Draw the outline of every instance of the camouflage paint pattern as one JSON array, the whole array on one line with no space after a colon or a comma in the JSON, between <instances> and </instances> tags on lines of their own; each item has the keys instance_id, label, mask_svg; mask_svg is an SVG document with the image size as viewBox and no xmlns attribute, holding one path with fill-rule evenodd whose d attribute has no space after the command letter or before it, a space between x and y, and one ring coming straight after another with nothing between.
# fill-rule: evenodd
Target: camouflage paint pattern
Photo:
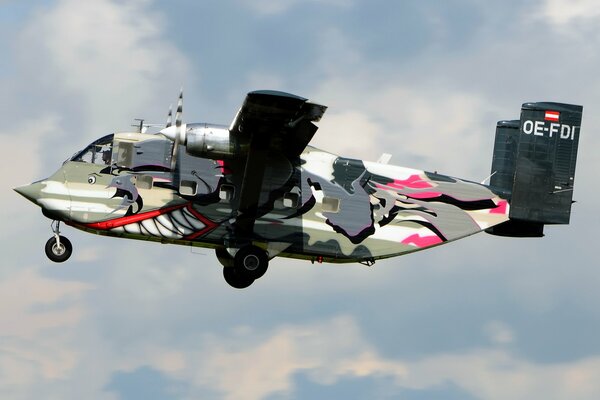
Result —
<instances>
[{"instance_id":1,"label":"camouflage paint pattern","mask_svg":"<svg viewBox=\"0 0 600 400\"><path fill-rule=\"evenodd\" d=\"M278 154L271 154L269 165L265 172L257 220L251 240L268 251L270 257L279 256L336 262L372 261L437 246L478 232L508 220L509 203L484 185L423 171L345 158L308 146L297 159L290 160ZM40 193L36 200L47 215L80 229L97 234L201 247L221 247L230 241L236 218L236 193L240 192L239 165L234 162L206 159L187 155L184 147L180 148L176 171L169 169L172 142L162 136L136 133L121 133L107 138L102 145L104 160L83 157L84 150L67 162L52 177L34 184Z\"/></svg>"}]
</instances>

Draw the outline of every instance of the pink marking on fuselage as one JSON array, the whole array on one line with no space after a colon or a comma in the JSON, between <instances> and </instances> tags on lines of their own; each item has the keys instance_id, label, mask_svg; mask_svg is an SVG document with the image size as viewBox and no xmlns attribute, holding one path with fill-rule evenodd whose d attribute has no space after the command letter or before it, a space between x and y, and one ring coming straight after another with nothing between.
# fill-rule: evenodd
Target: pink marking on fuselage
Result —
<instances>
[{"instance_id":1,"label":"pink marking on fuselage","mask_svg":"<svg viewBox=\"0 0 600 400\"><path fill-rule=\"evenodd\" d=\"M505 200L501 200L500 202L499 200L497 207L493 209L490 210L490 213L493 214L506 214L508 206L508 202Z\"/></svg>"},{"instance_id":2,"label":"pink marking on fuselage","mask_svg":"<svg viewBox=\"0 0 600 400\"><path fill-rule=\"evenodd\" d=\"M415 174L410 176L406 179L401 180L397 179L390 183L386 185L398 189L410 188L415 189L424 189L434 187L431 183L426 181L420 176Z\"/></svg>"},{"instance_id":3,"label":"pink marking on fuselage","mask_svg":"<svg viewBox=\"0 0 600 400\"><path fill-rule=\"evenodd\" d=\"M442 193L438 192L417 192L419 193L414 193L406 194L408 197L416 199L428 199L442 196Z\"/></svg>"},{"instance_id":4,"label":"pink marking on fuselage","mask_svg":"<svg viewBox=\"0 0 600 400\"><path fill-rule=\"evenodd\" d=\"M413 245L420 248L428 247L434 245L441 243L443 241L437 236L421 236L418 234L414 234L404 239L401 243L409 245Z\"/></svg>"},{"instance_id":5,"label":"pink marking on fuselage","mask_svg":"<svg viewBox=\"0 0 600 400\"><path fill-rule=\"evenodd\" d=\"M230 169L226 164L224 160L216 160L216 161L219 166L220 170L223 175L227 175L231 174L231 170Z\"/></svg>"}]
</instances>

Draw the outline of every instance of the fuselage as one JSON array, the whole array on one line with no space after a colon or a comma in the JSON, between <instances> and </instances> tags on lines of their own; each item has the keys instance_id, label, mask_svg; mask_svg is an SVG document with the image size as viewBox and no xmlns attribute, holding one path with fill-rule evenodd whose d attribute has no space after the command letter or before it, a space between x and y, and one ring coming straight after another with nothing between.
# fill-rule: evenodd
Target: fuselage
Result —
<instances>
[{"instance_id":1,"label":"fuselage","mask_svg":"<svg viewBox=\"0 0 600 400\"><path fill-rule=\"evenodd\" d=\"M265 172L253 235L249 240L267 250L270 257L281 256L331 262L366 262L399 255L446 243L478 232L508 220L509 202L484 185L426 171L346 158L308 146L296 160L274 153L269 155L269 165ZM217 248L224 247L232 240L232 226L240 216L236 211L243 175L234 172L242 166L235 160L202 158L186 154L184 146L180 148L176 168L171 168L172 141L162 136L137 133L120 133L99 139L70 159L51 177L28 186L28 197L42 208L45 215L91 233L166 243ZM214 126L214 132L227 128Z\"/></svg>"}]
</instances>

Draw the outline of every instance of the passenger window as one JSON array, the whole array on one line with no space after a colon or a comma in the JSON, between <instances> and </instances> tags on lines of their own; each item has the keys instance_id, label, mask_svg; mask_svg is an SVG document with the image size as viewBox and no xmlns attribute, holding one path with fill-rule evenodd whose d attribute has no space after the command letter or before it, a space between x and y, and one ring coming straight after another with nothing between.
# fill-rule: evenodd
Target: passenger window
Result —
<instances>
[{"instance_id":1,"label":"passenger window","mask_svg":"<svg viewBox=\"0 0 600 400\"><path fill-rule=\"evenodd\" d=\"M299 199L299 195L296 193L288 192L290 193L285 193L283 197L283 206L289 208L296 208L298 207Z\"/></svg>"},{"instance_id":2,"label":"passenger window","mask_svg":"<svg viewBox=\"0 0 600 400\"><path fill-rule=\"evenodd\" d=\"M134 147L133 143L125 142L119 142L117 149L118 149L117 156L117 165L122 166L132 166L133 162Z\"/></svg>"},{"instance_id":3,"label":"passenger window","mask_svg":"<svg viewBox=\"0 0 600 400\"><path fill-rule=\"evenodd\" d=\"M322 201L322 211L325 212L335 213L339 212L339 206L340 200L336 198L330 197L324 197Z\"/></svg>"},{"instance_id":4,"label":"passenger window","mask_svg":"<svg viewBox=\"0 0 600 400\"><path fill-rule=\"evenodd\" d=\"M233 199L234 193L234 185L224 184L220 186L219 197L219 198L224 201L230 201Z\"/></svg>"},{"instance_id":5,"label":"passenger window","mask_svg":"<svg viewBox=\"0 0 600 400\"><path fill-rule=\"evenodd\" d=\"M149 175L141 175L137 177L136 182L136 187L140 189L151 189L153 185L153 177Z\"/></svg>"},{"instance_id":6,"label":"passenger window","mask_svg":"<svg viewBox=\"0 0 600 400\"><path fill-rule=\"evenodd\" d=\"M185 180L181 180L180 184L179 191L182 195L191 196L195 196L197 192L197 185L196 181Z\"/></svg>"}]
</instances>

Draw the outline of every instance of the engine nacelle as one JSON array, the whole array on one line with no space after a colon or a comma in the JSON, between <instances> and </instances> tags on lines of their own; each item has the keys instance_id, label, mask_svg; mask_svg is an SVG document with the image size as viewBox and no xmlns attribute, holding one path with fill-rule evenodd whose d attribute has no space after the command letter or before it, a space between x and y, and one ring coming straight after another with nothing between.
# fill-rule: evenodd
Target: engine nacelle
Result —
<instances>
[{"instance_id":1,"label":"engine nacelle","mask_svg":"<svg viewBox=\"0 0 600 400\"><path fill-rule=\"evenodd\" d=\"M228 127L208 124L187 124L185 132L185 144L187 153L194 156L213 159L231 158L240 153L240 146L235 139L231 137Z\"/></svg>"}]
</instances>

